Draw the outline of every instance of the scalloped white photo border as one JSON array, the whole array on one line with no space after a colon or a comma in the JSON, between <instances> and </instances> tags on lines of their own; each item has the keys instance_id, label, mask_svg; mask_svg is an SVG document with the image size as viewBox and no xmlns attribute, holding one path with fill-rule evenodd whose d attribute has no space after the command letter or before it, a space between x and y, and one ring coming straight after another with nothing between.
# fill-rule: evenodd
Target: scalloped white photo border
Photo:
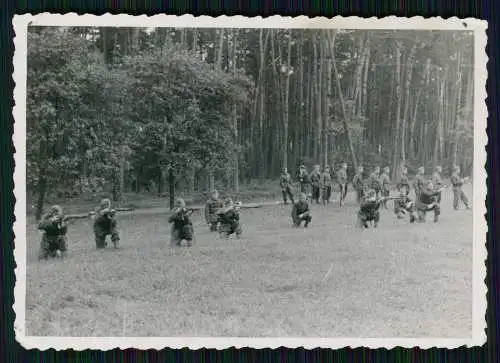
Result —
<instances>
[{"instance_id":1,"label":"scalloped white photo border","mask_svg":"<svg viewBox=\"0 0 500 363\"><path fill-rule=\"evenodd\" d=\"M221 16L216 18L206 16L196 17L190 15L176 16L171 15L139 16L106 14L101 16L69 14L64 15L44 13L36 15L15 15L13 19L14 33L14 68L13 79L15 83L13 116L15 121L13 139L15 149L14 192L16 200L14 229L15 237L15 247L14 252L16 281L14 291L15 301L13 306L16 316L14 328L17 341L26 348L45 350L51 348L58 350L69 349L79 350L91 349L108 350L116 348L158 349L187 347L191 349L209 348L224 349L229 347L276 348L280 347L313 349L318 347L337 349L345 347L393 348L397 346L410 348L417 346L423 349L434 347L443 348L469 347L483 345L486 341L487 287L485 283L487 250L485 246L487 230L486 213L487 174L485 169L487 137L486 131L488 114L486 104L487 57L486 50L487 37L486 32L488 25L486 21L471 18L461 19L455 17L446 19L440 17L428 18L419 17L405 18L392 16L383 18L335 17L330 19L322 17L310 18L305 16L293 17L272 16L268 17ZM474 32L474 130L473 203L473 276L472 331L470 336L462 339L421 338L392 338L369 339L349 337L341 338L313 338L291 337L284 338L184 337L143 338L139 337L44 337L25 335L26 279L26 87L27 65L27 25L59 26L168 27L187 27L210 28L225 27L252 28L325 28L362 29L466 30Z\"/></svg>"}]
</instances>

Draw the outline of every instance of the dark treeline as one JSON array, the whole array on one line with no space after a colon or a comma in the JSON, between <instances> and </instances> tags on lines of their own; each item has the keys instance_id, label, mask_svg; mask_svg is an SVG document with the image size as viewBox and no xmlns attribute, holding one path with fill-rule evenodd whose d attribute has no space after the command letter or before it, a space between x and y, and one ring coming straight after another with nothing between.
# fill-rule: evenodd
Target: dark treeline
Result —
<instances>
[{"instance_id":1,"label":"dark treeline","mask_svg":"<svg viewBox=\"0 0 500 363\"><path fill-rule=\"evenodd\" d=\"M471 169L473 152L473 35L466 31L370 31L362 30L109 28L75 27L70 28L30 27L28 44L27 151L27 192L36 198L37 214L41 213L47 194L76 195L107 190L117 200L127 192L140 192L146 189L173 197L175 188L190 193L222 185L237 192L241 184L256 179L275 179L285 164L293 174L301 164L337 165L344 160L351 166L389 166L394 173L403 162L412 172L422 165L429 169L439 163L448 171L454 163L466 171Z\"/></svg>"}]
</instances>

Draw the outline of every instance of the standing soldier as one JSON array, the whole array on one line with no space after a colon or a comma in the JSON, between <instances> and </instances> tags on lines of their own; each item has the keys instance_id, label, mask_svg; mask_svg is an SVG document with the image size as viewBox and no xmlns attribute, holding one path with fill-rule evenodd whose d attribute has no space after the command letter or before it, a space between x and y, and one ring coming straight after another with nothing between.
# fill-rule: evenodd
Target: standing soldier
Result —
<instances>
[{"instance_id":1,"label":"standing soldier","mask_svg":"<svg viewBox=\"0 0 500 363\"><path fill-rule=\"evenodd\" d=\"M173 214L169 217L168 222L172 223L171 232L171 246L180 246L183 239L186 241L188 246L192 246L192 242L194 237L194 233L192 223L190 217L192 212L186 209L184 200L180 197L176 202L176 207L173 212Z\"/></svg>"},{"instance_id":2,"label":"standing soldier","mask_svg":"<svg viewBox=\"0 0 500 363\"><path fill-rule=\"evenodd\" d=\"M425 170L423 166L422 166L418 168L416 176L413 185L415 192L416 197L416 201L420 201L420 194L423 188L424 188L425 180Z\"/></svg>"},{"instance_id":3,"label":"standing soldier","mask_svg":"<svg viewBox=\"0 0 500 363\"><path fill-rule=\"evenodd\" d=\"M341 167L338 172L337 175L337 181L339 185L340 193L340 200L339 204L341 207L345 204L344 203L347 193L347 186L348 182L347 177L347 165L346 163L342 163Z\"/></svg>"},{"instance_id":4,"label":"standing soldier","mask_svg":"<svg viewBox=\"0 0 500 363\"><path fill-rule=\"evenodd\" d=\"M375 167L369 178L368 185L369 188L374 190L377 198L379 197L381 189L380 180L380 167L376 166L378 167Z\"/></svg>"},{"instance_id":5,"label":"standing soldier","mask_svg":"<svg viewBox=\"0 0 500 363\"><path fill-rule=\"evenodd\" d=\"M306 193L300 193L299 201L294 204L292 210L292 219L294 227L299 227L303 221L305 222L304 227L307 228L312 219L307 199Z\"/></svg>"},{"instance_id":6,"label":"standing soldier","mask_svg":"<svg viewBox=\"0 0 500 363\"><path fill-rule=\"evenodd\" d=\"M331 177L330 170L329 166L325 166L325 168L322 174L321 175L321 179L322 197L323 205L325 205L329 204L330 196L331 198L332 182Z\"/></svg>"},{"instance_id":7,"label":"standing soldier","mask_svg":"<svg viewBox=\"0 0 500 363\"><path fill-rule=\"evenodd\" d=\"M95 236L96 246L97 249L105 248L107 244L106 241L106 236L110 235L115 248L118 248L120 237L117 228L117 222L115 218L115 210L111 208L111 201L106 198L101 200L100 206L96 210L93 228Z\"/></svg>"},{"instance_id":8,"label":"standing soldier","mask_svg":"<svg viewBox=\"0 0 500 363\"><path fill-rule=\"evenodd\" d=\"M239 212L240 204L238 201L235 205L232 199L228 197L225 201L224 208L218 211L218 213L220 224L219 230L221 238L229 238L230 235L235 234L239 239L242 233L242 229L240 225L240 217Z\"/></svg>"},{"instance_id":9,"label":"standing soldier","mask_svg":"<svg viewBox=\"0 0 500 363\"><path fill-rule=\"evenodd\" d=\"M383 168L383 172L381 175L379 181L380 179L381 191L382 197L389 197L390 193L390 186L391 182L389 174L390 170L388 166ZM384 208L387 209L387 201L384 201Z\"/></svg>"},{"instance_id":10,"label":"standing soldier","mask_svg":"<svg viewBox=\"0 0 500 363\"><path fill-rule=\"evenodd\" d=\"M282 190L282 192L284 204L288 204L287 197L289 197L292 203L293 204L294 204L294 200L293 195L291 189L291 177L287 170L287 168L283 168L283 171L280 177L280 186Z\"/></svg>"},{"instance_id":11,"label":"standing soldier","mask_svg":"<svg viewBox=\"0 0 500 363\"><path fill-rule=\"evenodd\" d=\"M434 222L438 222L438 218L440 214L440 207L437 201L437 196L441 190L439 189L435 190L432 181L429 180L425 185L420 191L419 195L419 199L417 201L416 206L418 213L419 218L419 222L425 222L426 212L430 211L434 211Z\"/></svg>"},{"instance_id":12,"label":"standing soldier","mask_svg":"<svg viewBox=\"0 0 500 363\"><path fill-rule=\"evenodd\" d=\"M218 221L217 211L222 207L222 203L219 197L218 191L214 190L211 195L211 198L207 202L205 208L205 218L207 223L210 227L210 231L214 232L217 231Z\"/></svg>"},{"instance_id":13,"label":"standing soldier","mask_svg":"<svg viewBox=\"0 0 500 363\"><path fill-rule=\"evenodd\" d=\"M397 187L399 191L404 190L405 190L406 195L409 195L410 191L410 184L408 176L408 172L407 167L403 165L399 177L399 181Z\"/></svg>"},{"instance_id":14,"label":"standing soldier","mask_svg":"<svg viewBox=\"0 0 500 363\"><path fill-rule=\"evenodd\" d=\"M353 187L356 191L356 200L359 205L362 201L364 197L364 191L365 185L364 187L363 172L363 168L364 167L360 166L357 168L357 172L353 179L352 184Z\"/></svg>"},{"instance_id":15,"label":"standing soldier","mask_svg":"<svg viewBox=\"0 0 500 363\"><path fill-rule=\"evenodd\" d=\"M459 205L460 200L465 204L466 209L470 209L468 199L463 190L463 185L466 178L464 179L460 177L460 169L456 164L453 168L453 173L451 177L451 182L453 189L454 200L453 201L453 208L458 211Z\"/></svg>"},{"instance_id":16,"label":"standing soldier","mask_svg":"<svg viewBox=\"0 0 500 363\"><path fill-rule=\"evenodd\" d=\"M432 182L435 188L440 189L443 187L442 176L442 170L441 166L436 166L435 171L432 176ZM441 191L437 196L437 203L440 203L441 201Z\"/></svg>"},{"instance_id":17,"label":"standing soldier","mask_svg":"<svg viewBox=\"0 0 500 363\"><path fill-rule=\"evenodd\" d=\"M303 193L307 193L307 185L309 184L309 180L306 168L304 165L301 165L299 169L298 176L298 178L297 178L300 185L300 192Z\"/></svg>"},{"instance_id":18,"label":"standing soldier","mask_svg":"<svg viewBox=\"0 0 500 363\"><path fill-rule=\"evenodd\" d=\"M43 234L40 246L39 259L46 259L49 257L53 257L57 256L64 257L67 250L67 239L66 235L67 231L67 226L64 220L63 212L61 207L57 205L51 206L51 211L43 216L41 221L38 226L38 229L43 230Z\"/></svg>"},{"instance_id":19,"label":"standing soldier","mask_svg":"<svg viewBox=\"0 0 500 363\"><path fill-rule=\"evenodd\" d=\"M320 167L319 165L315 165L314 169L311 173L309 178L310 178L312 189L312 199L316 201L317 204L320 204L320 186L321 176Z\"/></svg>"}]
</instances>

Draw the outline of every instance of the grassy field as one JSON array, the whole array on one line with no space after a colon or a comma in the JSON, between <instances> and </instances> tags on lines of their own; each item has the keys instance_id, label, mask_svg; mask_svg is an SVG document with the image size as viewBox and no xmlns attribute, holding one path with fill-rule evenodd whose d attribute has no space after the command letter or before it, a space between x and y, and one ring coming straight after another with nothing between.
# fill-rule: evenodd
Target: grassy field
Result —
<instances>
[{"instance_id":1,"label":"grassy field","mask_svg":"<svg viewBox=\"0 0 500 363\"><path fill-rule=\"evenodd\" d=\"M436 225L430 215L426 224L409 224L407 220L396 220L392 208L383 211L379 229L359 230L354 227L356 208L353 194L344 208L313 206L313 221L308 229L291 229L290 206L279 205L242 211L243 239L221 240L203 225L201 213L195 214L196 243L194 247L170 248L169 243L168 210L139 210L119 215L122 249L96 251L90 221L76 221L69 231L69 257L62 261L36 261L40 233L32 225L28 225L26 335L49 336L230 336L275 337L279 336L364 337L470 337L472 326L472 211L452 211L451 191L447 191L442 202L443 215ZM465 190L471 197L472 189Z\"/></svg>"}]
</instances>

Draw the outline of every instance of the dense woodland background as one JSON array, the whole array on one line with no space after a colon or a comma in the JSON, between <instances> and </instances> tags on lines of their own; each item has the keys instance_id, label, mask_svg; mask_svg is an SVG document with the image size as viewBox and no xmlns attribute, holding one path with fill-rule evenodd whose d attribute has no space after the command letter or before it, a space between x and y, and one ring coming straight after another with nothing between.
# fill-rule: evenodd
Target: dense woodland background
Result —
<instances>
[{"instance_id":1,"label":"dense woodland background","mask_svg":"<svg viewBox=\"0 0 500 363\"><path fill-rule=\"evenodd\" d=\"M394 179L400 164L406 164L411 175L422 164L429 172L437 164L443 165L445 174L449 174L452 164L458 164L466 174L471 170L473 157L473 34L467 31L248 29L41 27L29 27L28 43L27 146L27 180L28 202L34 201L38 217L47 198L92 195L108 192L118 201L129 192L165 194L202 192L215 187L238 192L242 186L255 180L277 179L284 164L294 174L301 163L331 165L336 171L340 162L347 161L352 172L354 166L363 165L368 173L374 165L391 167Z\"/></svg>"}]
</instances>

